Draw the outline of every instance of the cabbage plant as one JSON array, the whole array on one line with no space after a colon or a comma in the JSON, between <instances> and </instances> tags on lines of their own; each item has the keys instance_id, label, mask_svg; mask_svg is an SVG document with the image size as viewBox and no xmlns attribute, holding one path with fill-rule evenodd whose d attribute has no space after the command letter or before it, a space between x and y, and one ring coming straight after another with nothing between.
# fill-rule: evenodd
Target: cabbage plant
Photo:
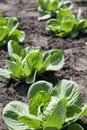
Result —
<instances>
[{"instance_id":1,"label":"cabbage plant","mask_svg":"<svg viewBox=\"0 0 87 130\"><path fill-rule=\"evenodd\" d=\"M63 79L65 80L62 80L53 87L54 86L50 83L45 81L39 81L31 85L28 92L28 98L29 102L28 105L22 102L18 101L13 101L7 104L4 109L3 112L3 118L9 130L84 130L81 125L76 123L77 120L82 118L83 116L87 114L87 104L85 104L82 108L82 97L81 92L79 87L75 82L67 80Z\"/></svg>"},{"instance_id":2,"label":"cabbage plant","mask_svg":"<svg viewBox=\"0 0 87 130\"><path fill-rule=\"evenodd\" d=\"M65 37L74 38L78 36L80 32L81 33L87 33L87 19L83 19L81 15L81 10L80 8L76 17L73 13L72 13L68 11L64 11L64 10L61 11L57 14L57 18L56 19L52 19L48 20L46 25L46 29L49 30L53 31L56 35L56 36L61 37Z\"/></svg>"},{"instance_id":3,"label":"cabbage plant","mask_svg":"<svg viewBox=\"0 0 87 130\"><path fill-rule=\"evenodd\" d=\"M63 53L59 50L55 49L46 51L47 52L43 53L41 48L40 47L36 47L30 46L23 49L22 49L20 45L14 41L12 41L12 40L8 42L8 51L10 58L10 60L6 60L6 65L4 69L0 68L0 76L4 77L5 78L17 78L21 80L25 80L27 83L31 83L35 81L36 75L40 75L41 74L45 71L56 71L62 68L64 64L64 57Z\"/></svg>"},{"instance_id":4,"label":"cabbage plant","mask_svg":"<svg viewBox=\"0 0 87 130\"><path fill-rule=\"evenodd\" d=\"M1 14L0 17L0 46L1 46L8 43L9 40L14 40L18 42L22 42L23 41L25 37L25 33L22 31L18 29L19 23L18 19L15 17L6 17L4 18Z\"/></svg>"},{"instance_id":5,"label":"cabbage plant","mask_svg":"<svg viewBox=\"0 0 87 130\"><path fill-rule=\"evenodd\" d=\"M57 14L60 10L68 10L72 9L73 5L71 1L57 0L38 0L39 5L38 10L38 11L40 15L39 20L43 20L48 19L52 17L54 17L55 18Z\"/></svg>"}]
</instances>

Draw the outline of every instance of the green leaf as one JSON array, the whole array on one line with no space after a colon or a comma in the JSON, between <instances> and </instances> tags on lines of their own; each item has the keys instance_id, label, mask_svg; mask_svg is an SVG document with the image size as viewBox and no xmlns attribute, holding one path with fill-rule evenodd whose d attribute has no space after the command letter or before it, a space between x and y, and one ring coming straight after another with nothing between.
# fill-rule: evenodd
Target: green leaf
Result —
<instances>
[{"instance_id":1,"label":"green leaf","mask_svg":"<svg viewBox=\"0 0 87 130\"><path fill-rule=\"evenodd\" d=\"M26 55L27 55L32 52L35 51L36 52L40 52L41 50L41 48L39 47L29 46L23 49L26 53Z\"/></svg>"},{"instance_id":2,"label":"green leaf","mask_svg":"<svg viewBox=\"0 0 87 130\"><path fill-rule=\"evenodd\" d=\"M6 38L7 32L7 28L5 27L0 27L0 42L5 42L4 41L5 36ZM1 43L0 44L3 45Z\"/></svg>"},{"instance_id":3,"label":"green leaf","mask_svg":"<svg viewBox=\"0 0 87 130\"><path fill-rule=\"evenodd\" d=\"M60 98L65 97L67 98L67 106L77 105L75 106L80 107L81 107L82 103L82 97L81 92L77 84L71 80L66 80L64 79L62 80L54 87L52 91L52 95L58 97L58 99L62 99Z\"/></svg>"},{"instance_id":4,"label":"green leaf","mask_svg":"<svg viewBox=\"0 0 87 130\"><path fill-rule=\"evenodd\" d=\"M39 20L45 20L51 18L49 17L56 18L58 12L59 14L59 11L64 10L68 10L72 9L73 5L71 1L68 1L64 2L61 0L38 0L39 4L38 11L40 14Z\"/></svg>"},{"instance_id":5,"label":"green leaf","mask_svg":"<svg viewBox=\"0 0 87 130\"><path fill-rule=\"evenodd\" d=\"M29 116L20 116L18 119L27 126L29 126L31 128L40 129L41 127L41 120L36 117L32 116L28 117Z\"/></svg>"},{"instance_id":6,"label":"green leaf","mask_svg":"<svg viewBox=\"0 0 87 130\"><path fill-rule=\"evenodd\" d=\"M50 18L51 16L51 14L45 14L41 16L37 19L40 20L45 20Z\"/></svg>"},{"instance_id":7,"label":"green leaf","mask_svg":"<svg viewBox=\"0 0 87 130\"><path fill-rule=\"evenodd\" d=\"M6 26L7 22L7 20L5 18L1 17L0 18L0 26L3 27L1 26Z\"/></svg>"},{"instance_id":8,"label":"green leaf","mask_svg":"<svg viewBox=\"0 0 87 130\"><path fill-rule=\"evenodd\" d=\"M25 37L25 33L24 32L17 29L19 24L18 19L15 17L5 17L7 18L1 17L0 20L0 42L2 42L1 46L5 44L8 44L6 43L10 40L14 40L20 42L22 42L23 41Z\"/></svg>"},{"instance_id":9,"label":"green leaf","mask_svg":"<svg viewBox=\"0 0 87 130\"><path fill-rule=\"evenodd\" d=\"M77 116L81 111L81 108L75 105L73 105L68 107L67 106L66 114L66 118L65 122L67 122L72 121L72 122L76 120Z\"/></svg>"},{"instance_id":10,"label":"green leaf","mask_svg":"<svg viewBox=\"0 0 87 130\"><path fill-rule=\"evenodd\" d=\"M26 53L25 49L26 48L22 49L21 54L22 59L24 59L26 57Z\"/></svg>"},{"instance_id":11,"label":"green leaf","mask_svg":"<svg viewBox=\"0 0 87 130\"><path fill-rule=\"evenodd\" d=\"M42 66L39 72L38 73L40 74L44 72L50 63L50 60L51 56L50 55L47 57L46 58L44 53L43 57L43 61Z\"/></svg>"},{"instance_id":12,"label":"green leaf","mask_svg":"<svg viewBox=\"0 0 87 130\"><path fill-rule=\"evenodd\" d=\"M48 0L47 9L47 10L52 12L53 13L54 12L55 14L55 12L58 8L59 0Z\"/></svg>"},{"instance_id":13,"label":"green leaf","mask_svg":"<svg viewBox=\"0 0 87 130\"><path fill-rule=\"evenodd\" d=\"M47 31L49 29L55 32L56 31L58 31L60 27L56 19L51 19L47 21L46 27Z\"/></svg>"},{"instance_id":14,"label":"green leaf","mask_svg":"<svg viewBox=\"0 0 87 130\"><path fill-rule=\"evenodd\" d=\"M87 115L87 104L85 104L82 108L81 112L77 115L76 120L80 119L84 116Z\"/></svg>"},{"instance_id":15,"label":"green leaf","mask_svg":"<svg viewBox=\"0 0 87 130\"><path fill-rule=\"evenodd\" d=\"M16 54L20 56L22 50L20 45L14 41L12 40L11 39L8 43L8 52L11 58L12 56L13 58L13 54Z\"/></svg>"},{"instance_id":16,"label":"green leaf","mask_svg":"<svg viewBox=\"0 0 87 130\"><path fill-rule=\"evenodd\" d=\"M37 94L37 93L42 91L50 93L50 92L52 88L53 87L51 83L44 81L39 81L35 83L34 83L31 85L29 90L28 91L28 99L31 100L29 99L33 98L33 96Z\"/></svg>"},{"instance_id":17,"label":"green leaf","mask_svg":"<svg viewBox=\"0 0 87 130\"><path fill-rule=\"evenodd\" d=\"M58 103L58 99L54 97L53 97L50 102L44 110L43 113L43 119L42 117L43 121L43 124L44 128L47 127L55 127L59 129L61 129L64 122L65 122L66 112L66 104L67 102L66 98L62 98Z\"/></svg>"},{"instance_id":18,"label":"green leaf","mask_svg":"<svg viewBox=\"0 0 87 130\"><path fill-rule=\"evenodd\" d=\"M61 9L64 10L71 10L73 7L73 3L70 1L64 1L62 6Z\"/></svg>"},{"instance_id":19,"label":"green leaf","mask_svg":"<svg viewBox=\"0 0 87 130\"><path fill-rule=\"evenodd\" d=\"M50 63L46 69L48 71L53 70L51 71L56 71L62 68L64 64L64 56L61 51L57 50L49 50L51 51L47 51L45 54L45 57L49 57L47 56L51 55L50 59Z\"/></svg>"},{"instance_id":20,"label":"green leaf","mask_svg":"<svg viewBox=\"0 0 87 130\"><path fill-rule=\"evenodd\" d=\"M38 71L39 71L42 65L42 51L34 51L34 50L28 54L26 58L26 61L33 66L33 68L37 70Z\"/></svg>"},{"instance_id":21,"label":"green leaf","mask_svg":"<svg viewBox=\"0 0 87 130\"><path fill-rule=\"evenodd\" d=\"M60 30L63 31L67 32L68 31L69 32L70 30L71 32L75 24L75 21L69 20L65 20L67 21L63 21L60 26Z\"/></svg>"},{"instance_id":22,"label":"green leaf","mask_svg":"<svg viewBox=\"0 0 87 130\"><path fill-rule=\"evenodd\" d=\"M22 42L25 38L25 32L21 31L17 29L12 32L12 33L9 37L9 39L15 40L17 42Z\"/></svg>"},{"instance_id":23,"label":"green leaf","mask_svg":"<svg viewBox=\"0 0 87 130\"><path fill-rule=\"evenodd\" d=\"M78 124L72 124L68 126L68 130L84 130L82 126Z\"/></svg>"},{"instance_id":24,"label":"green leaf","mask_svg":"<svg viewBox=\"0 0 87 130\"><path fill-rule=\"evenodd\" d=\"M36 77L37 71L33 71L35 72L31 72L31 74L27 77L25 79L26 83L29 83L27 84L32 83L34 82Z\"/></svg>"},{"instance_id":25,"label":"green leaf","mask_svg":"<svg viewBox=\"0 0 87 130\"><path fill-rule=\"evenodd\" d=\"M7 26L9 30L10 33L8 34L11 35L14 30L18 27L19 23L17 18L15 17L10 17L8 20Z\"/></svg>"},{"instance_id":26,"label":"green leaf","mask_svg":"<svg viewBox=\"0 0 87 130\"><path fill-rule=\"evenodd\" d=\"M7 60L6 63L9 70L11 71L12 75L18 78L22 78L26 76L25 75L23 69L20 64L15 63L17 62Z\"/></svg>"},{"instance_id":27,"label":"green leaf","mask_svg":"<svg viewBox=\"0 0 87 130\"><path fill-rule=\"evenodd\" d=\"M70 21L76 22L75 21L75 17L72 13L68 11L63 10L61 11L60 11L57 17L57 21L59 25L60 23L60 26L63 22L71 20Z\"/></svg>"},{"instance_id":28,"label":"green leaf","mask_svg":"<svg viewBox=\"0 0 87 130\"><path fill-rule=\"evenodd\" d=\"M30 75L32 71L32 67L31 64L30 64L26 61L27 62L23 63L23 69L26 76L26 77ZM35 75L36 77L36 74Z\"/></svg>"},{"instance_id":29,"label":"green leaf","mask_svg":"<svg viewBox=\"0 0 87 130\"><path fill-rule=\"evenodd\" d=\"M72 31L69 35L70 39L71 37L72 39L77 37L79 33L78 31Z\"/></svg>"},{"instance_id":30,"label":"green leaf","mask_svg":"<svg viewBox=\"0 0 87 130\"><path fill-rule=\"evenodd\" d=\"M39 114L43 112L43 108L50 100L51 95L47 92L42 91L37 93L36 92L36 96L35 94L31 100L30 99L29 106L29 112L34 115L38 116Z\"/></svg>"},{"instance_id":31,"label":"green leaf","mask_svg":"<svg viewBox=\"0 0 87 130\"><path fill-rule=\"evenodd\" d=\"M80 31L81 29L81 31L86 28L87 28L87 20L80 20L78 24L75 29Z\"/></svg>"},{"instance_id":32,"label":"green leaf","mask_svg":"<svg viewBox=\"0 0 87 130\"><path fill-rule=\"evenodd\" d=\"M69 36L69 33L71 32L60 32L56 34L56 36L60 37L63 38L61 37L65 37Z\"/></svg>"},{"instance_id":33,"label":"green leaf","mask_svg":"<svg viewBox=\"0 0 87 130\"><path fill-rule=\"evenodd\" d=\"M65 16L58 16L63 18L61 19L60 23L61 21L60 26L60 31L66 31L64 32L71 31L72 31L75 24L75 19L72 13L71 15L69 12L69 14L66 12L65 11L66 15L62 14L60 14ZM63 11L62 13L64 13ZM59 21L58 20L58 22L59 22Z\"/></svg>"},{"instance_id":34,"label":"green leaf","mask_svg":"<svg viewBox=\"0 0 87 130\"><path fill-rule=\"evenodd\" d=\"M13 54L13 57L16 62L17 63L21 64L22 63L22 59L19 55L15 54Z\"/></svg>"},{"instance_id":35,"label":"green leaf","mask_svg":"<svg viewBox=\"0 0 87 130\"><path fill-rule=\"evenodd\" d=\"M25 124L24 126L24 123L23 123L17 119L19 118L17 117L25 115L28 116L29 115L28 112L28 106L22 102L17 101L13 101L8 104L6 106L3 111L3 118L5 122L10 129L11 130L21 130L29 128L29 126L28 128Z\"/></svg>"},{"instance_id":36,"label":"green leaf","mask_svg":"<svg viewBox=\"0 0 87 130\"><path fill-rule=\"evenodd\" d=\"M45 0L38 0L39 3L41 7L45 10L47 8L46 3L47 5L47 0L43 1Z\"/></svg>"},{"instance_id":37,"label":"green leaf","mask_svg":"<svg viewBox=\"0 0 87 130\"><path fill-rule=\"evenodd\" d=\"M6 69L1 69L0 67L0 76L6 78L8 78L9 80L11 73L10 71Z\"/></svg>"},{"instance_id":38,"label":"green leaf","mask_svg":"<svg viewBox=\"0 0 87 130\"><path fill-rule=\"evenodd\" d=\"M66 80L63 80L61 81L54 87L52 91L52 95L57 97L59 99L63 98L61 97L66 97L67 99L67 107L66 122L67 122L71 120L74 120L76 118L76 114L78 114L81 110L82 101L82 97L81 92L78 86L75 82ZM72 109L72 113L70 112Z\"/></svg>"}]
</instances>

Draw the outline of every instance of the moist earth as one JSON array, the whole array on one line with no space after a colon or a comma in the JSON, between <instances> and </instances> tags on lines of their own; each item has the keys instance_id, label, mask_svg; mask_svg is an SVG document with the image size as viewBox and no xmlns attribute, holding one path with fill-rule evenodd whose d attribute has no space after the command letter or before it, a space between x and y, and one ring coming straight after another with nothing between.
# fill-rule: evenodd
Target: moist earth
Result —
<instances>
[{"instance_id":1,"label":"moist earth","mask_svg":"<svg viewBox=\"0 0 87 130\"><path fill-rule=\"evenodd\" d=\"M41 80L45 80L50 82L54 84L54 85L60 80L64 78L67 79L71 79L76 82L79 86L82 92L83 99L83 103L84 105L87 101L87 34L85 35L80 34L77 38L73 39L66 38L66 39L56 37L52 33L45 30L45 21L38 21L38 17L39 15L37 10L38 6L38 0L0 0L0 10L4 15L5 16L14 16L18 18L20 23L20 24L19 28L24 31L25 31L26 35L26 37L23 43L21 43L22 48L23 47L31 46L40 46L43 50L44 51L52 49L57 49L61 50L64 54L65 58L65 62L64 67L60 70L54 73L52 72L46 72L37 78L36 81ZM24 82L20 83L18 87L14 87L14 85L16 81L14 80L9 80L1 78L0 79L0 130L8 130L2 118L2 112L5 105L11 101L17 100L18 101L22 101L27 103L27 97L26 99L27 91L30 86ZM74 6L74 7L72 11L76 14L79 8L83 9L82 10L82 16L87 19L87 1L85 0L73 0ZM4 68L5 64L5 60L9 58L8 54L7 47L3 47L1 48L0 49L0 67ZM78 122L83 126L85 130L87 130L87 118L86 116L81 120Z\"/></svg>"}]
</instances>

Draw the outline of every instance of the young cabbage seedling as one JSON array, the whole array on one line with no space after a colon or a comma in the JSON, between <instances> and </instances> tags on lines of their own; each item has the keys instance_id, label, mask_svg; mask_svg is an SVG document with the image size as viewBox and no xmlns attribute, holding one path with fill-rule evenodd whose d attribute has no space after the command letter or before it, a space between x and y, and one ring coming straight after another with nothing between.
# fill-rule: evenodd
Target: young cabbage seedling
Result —
<instances>
[{"instance_id":1,"label":"young cabbage seedling","mask_svg":"<svg viewBox=\"0 0 87 130\"><path fill-rule=\"evenodd\" d=\"M27 106L25 103L18 101L13 101L7 104L3 111L3 118L8 127L9 130L65 130L63 129L70 130L84 130L80 124L76 124L76 122L77 120L82 118L83 116L87 114L87 104L84 104L86 105L82 107L82 97L81 92L78 86L75 82L67 80L61 80L54 88L51 83L44 81L39 81L31 85L29 90L28 92L28 96L29 102Z\"/></svg>"},{"instance_id":2,"label":"young cabbage seedling","mask_svg":"<svg viewBox=\"0 0 87 130\"><path fill-rule=\"evenodd\" d=\"M25 37L25 33L22 31L21 31L18 29L19 23L18 19L15 17L6 17L4 18L1 14L0 17L0 46L4 46L3 45L8 43L9 40L14 40L18 42L22 42L23 41Z\"/></svg>"},{"instance_id":3,"label":"young cabbage seedling","mask_svg":"<svg viewBox=\"0 0 87 130\"><path fill-rule=\"evenodd\" d=\"M56 49L50 50L44 53L42 53L42 49L39 47L34 47L30 46L23 49L22 49L20 45L14 41L9 41L8 44L8 52L11 59L12 60L6 60L6 67L5 69L1 69L0 67L0 76L7 78L15 78L13 77L24 80L28 83L31 83L35 81L36 75L43 73L45 71L56 71L62 68L64 64L64 57L63 53L59 50Z\"/></svg>"},{"instance_id":4,"label":"young cabbage seedling","mask_svg":"<svg viewBox=\"0 0 87 130\"><path fill-rule=\"evenodd\" d=\"M65 37L74 38L78 36L80 32L83 33L87 33L87 21L86 19L82 19L81 16L81 9L79 9L78 14L75 18L75 15L74 14L68 11L63 11L65 10L60 11L57 15L57 18L56 19L52 19L48 20L46 27L46 29L53 31L56 35L56 36L61 37Z\"/></svg>"},{"instance_id":5,"label":"young cabbage seedling","mask_svg":"<svg viewBox=\"0 0 87 130\"><path fill-rule=\"evenodd\" d=\"M38 10L40 14L39 20L43 20L51 18L51 17L54 18L56 17L58 12L61 10L68 10L72 9L73 5L71 1L56 0L55 0L38 0L39 4Z\"/></svg>"}]
</instances>

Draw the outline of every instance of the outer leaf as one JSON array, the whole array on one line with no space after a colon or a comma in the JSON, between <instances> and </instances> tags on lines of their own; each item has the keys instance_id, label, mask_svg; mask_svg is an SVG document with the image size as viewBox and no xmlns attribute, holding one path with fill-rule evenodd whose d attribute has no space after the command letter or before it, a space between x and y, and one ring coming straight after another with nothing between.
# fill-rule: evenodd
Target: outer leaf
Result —
<instances>
[{"instance_id":1,"label":"outer leaf","mask_svg":"<svg viewBox=\"0 0 87 130\"><path fill-rule=\"evenodd\" d=\"M10 39L14 40L18 42L22 42L25 38L25 32L21 31L16 29L16 31L15 29L9 38Z\"/></svg>"},{"instance_id":2,"label":"outer leaf","mask_svg":"<svg viewBox=\"0 0 87 130\"><path fill-rule=\"evenodd\" d=\"M77 124L71 124L70 126L69 124L68 130L84 130L81 125Z\"/></svg>"},{"instance_id":3,"label":"outer leaf","mask_svg":"<svg viewBox=\"0 0 87 130\"><path fill-rule=\"evenodd\" d=\"M13 55L14 53L20 56L22 50L20 45L14 41L12 40L11 39L8 43L8 52L11 58L12 56L13 58Z\"/></svg>"},{"instance_id":4,"label":"outer leaf","mask_svg":"<svg viewBox=\"0 0 87 130\"><path fill-rule=\"evenodd\" d=\"M76 120L80 119L85 115L87 115L87 104L86 104L82 107L82 111L77 115Z\"/></svg>"},{"instance_id":5,"label":"outer leaf","mask_svg":"<svg viewBox=\"0 0 87 130\"><path fill-rule=\"evenodd\" d=\"M72 121L72 122L76 120L77 120L77 115L81 112L81 108L75 105L74 105L67 107L66 116L67 114L65 122L67 122Z\"/></svg>"},{"instance_id":6,"label":"outer leaf","mask_svg":"<svg viewBox=\"0 0 87 130\"><path fill-rule=\"evenodd\" d=\"M62 68L64 64L64 56L61 51L55 50L49 50L51 51L47 51L45 54L45 57L49 57L47 56L51 55L50 59L50 63L46 69L48 71L50 70L54 71L58 70Z\"/></svg>"},{"instance_id":7,"label":"outer leaf","mask_svg":"<svg viewBox=\"0 0 87 130\"><path fill-rule=\"evenodd\" d=\"M70 39L71 37L72 39L77 37L79 33L78 31L72 31L69 35Z\"/></svg>"},{"instance_id":8,"label":"outer leaf","mask_svg":"<svg viewBox=\"0 0 87 130\"><path fill-rule=\"evenodd\" d=\"M62 98L58 103L58 99L53 97L52 99L43 112L43 124L44 128L47 127L55 127L59 129L61 129L64 122L65 122L66 112L66 105L67 101L66 98Z\"/></svg>"},{"instance_id":9,"label":"outer leaf","mask_svg":"<svg viewBox=\"0 0 87 130\"><path fill-rule=\"evenodd\" d=\"M60 27L56 19L52 19L48 20L46 25L46 29L49 29L55 32L56 31L58 31Z\"/></svg>"},{"instance_id":10,"label":"outer leaf","mask_svg":"<svg viewBox=\"0 0 87 130\"><path fill-rule=\"evenodd\" d=\"M32 129L32 128L39 129L41 128L41 120L36 117L32 116L33 117L24 116L20 116L18 119L22 122L27 126Z\"/></svg>"},{"instance_id":11,"label":"outer leaf","mask_svg":"<svg viewBox=\"0 0 87 130\"><path fill-rule=\"evenodd\" d=\"M28 99L31 100L29 99L33 98L33 96L37 94L37 93L42 91L50 93L50 92L52 88L53 87L51 83L44 81L39 81L35 83L34 83L31 85L29 90L28 91Z\"/></svg>"},{"instance_id":12,"label":"outer leaf","mask_svg":"<svg viewBox=\"0 0 87 130\"><path fill-rule=\"evenodd\" d=\"M10 78L11 72L9 70L3 69L0 68L0 76L6 78Z\"/></svg>"},{"instance_id":13,"label":"outer leaf","mask_svg":"<svg viewBox=\"0 0 87 130\"><path fill-rule=\"evenodd\" d=\"M51 14L45 14L41 16L37 19L40 20L45 20L50 18L51 16Z\"/></svg>"},{"instance_id":14,"label":"outer leaf","mask_svg":"<svg viewBox=\"0 0 87 130\"><path fill-rule=\"evenodd\" d=\"M29 112L34 115L39 116L37 115L44 111L41 109L50 101L51 95L47 92L42 91L40 92L39 92L34 96L33 97L30 101L29 104Z\"/></svg>"},{"instance_id":15,"label":"outer leaf","mask_svg":"<svg viewBox=\"0 0 87 130\"><path fill-rule=\"evenodd\" d=\"M29 46L23 49L26 53L26 55L27 55L33 51L40 52L41 50L41 48L39 47Z\"/></svg>"},{"instance_id":16,"label":"outer leaf","mask_svg":"<svg viewBox=\"0 0 87 130\"><path fill-rule=\"evenodd\" d=\"M69 33L71 32L60 32L56 34L56 36L60 37L63 38L61 37L65 37L69 36Z\"/></svg>"},{"instance_id":17,"label":"outer leaf","mask_svg":"<svg viewBox=\"0 0 87 130\"><path fill-rule=\"evenodd\" d=\"M66 97L67 99L67 109L66 122L72 120L74 120L76 118L76 114L77 114L81 111L80 107L81 109L82 102L82 98L80 90L78 86L75 82L66 80L63 80L57 84L53 89L52 91L52 95L57 97L59 99L63 98L61 97ZM72 108L73 112L71 113L70 111Z\"/></svg>"},{"instance_id":18,"label":"outer leaf","mask_svg":"<svg viewBox=\"0 0 87 130\"><path fill-rule=\"evenodd\" d=\"M75 105L78 107L81 107L82 103L82 97L81 92L77 84L74 82L70 80L64 80L66 79L62 80L54 87L52 91L52 95L58 97L58 99L64 97L66 97L68 102L67 101L68 104L66 105L70 106Z\"/></svg>"},{"instance_id":19,"label":"outer leaf","mask_svg":"<svg viewBox=\"0 0 87 130\"><path fill-rule=\"evenodd\" d=\"M5 122L9 128L9 129L16 130L21 130L29 128L28 127L24 125L25 124L18 120L18 117L24 115L28 116L29 115L28 112L28 106L25 104L21 102L17 101L12 101L14 102L11 102L8 104L7 105L4 109L3 112L3 118Z\"/></svg>"},{"instance_id":20,"label":"outer leaf","mask_svg":"<svg viewBox=\"0 0 87 130\"><path fill-rule=\"evenodd\" d=\"M7 27L9 28L10 34L9 34L10 36L12 32L18 27L19 23L17 18L15 17L10 17L8 20Z\"/></svg>"},{"instance_id":21,"label":"outer leaf","mask_svg":"<svg viewBox=\"0 0 87 130\"><path fill-rule=\"evenodd\" d=\"M67 1L63 2L63 4L61 8L63 9L61 10L69 10L73 8L73 3L70 1Z\"/></svg>"}]
</instances>

